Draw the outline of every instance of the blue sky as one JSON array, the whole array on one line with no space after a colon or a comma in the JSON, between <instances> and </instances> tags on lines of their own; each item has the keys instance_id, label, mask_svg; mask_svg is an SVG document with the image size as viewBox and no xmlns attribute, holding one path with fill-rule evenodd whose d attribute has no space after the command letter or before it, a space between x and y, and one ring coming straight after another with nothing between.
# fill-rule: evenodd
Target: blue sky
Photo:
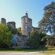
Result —
<instances>
[{"instance_id":1,"label":"blue sky","mask_svg":"<svg viewBox=\"0 0 55 55\"><path fill-rule=\"evenodd\" d=\"M45 6L52 2L53 1L55 2L55 0L4 0L0 0L0 21L2 17L3 18L4 18L8 21L6 22L11 21L15 21L16 23L16 27L20 27L21 25L21 17L25 15L26 12L28 12L29 16L32 20L32 24L35 28L36 27L38 26L38 22L42 19L44 12L44 10L43 10Z\"/></svg>"}]
</instances>

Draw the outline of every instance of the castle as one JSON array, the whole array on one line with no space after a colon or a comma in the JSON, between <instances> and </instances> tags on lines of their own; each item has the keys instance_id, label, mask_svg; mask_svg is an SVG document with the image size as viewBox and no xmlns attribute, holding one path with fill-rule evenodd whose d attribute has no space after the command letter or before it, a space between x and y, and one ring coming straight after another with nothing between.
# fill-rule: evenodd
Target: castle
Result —
<instances>
[{"instance_id":1,"label":"castle","mask_svg":"<svg viewBox=\"0 0 55 55\"><path fill-rule=\"evenodd\" d=\"M21 17L21 21L22 27L21 26L22 35L29 36L29 34L32 30L32 19L28 17L28 13L25 13L25 16Z\"/></svg>"}]
</instances>

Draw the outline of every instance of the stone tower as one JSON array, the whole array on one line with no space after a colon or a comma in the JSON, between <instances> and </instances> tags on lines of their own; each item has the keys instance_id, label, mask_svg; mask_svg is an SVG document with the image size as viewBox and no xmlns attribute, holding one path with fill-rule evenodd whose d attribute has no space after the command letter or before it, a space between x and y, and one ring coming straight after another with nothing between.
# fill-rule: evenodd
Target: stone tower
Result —
<instances>
[{"instance_id":1,"label":"stone tower","mask_svg":"<svg viewBox=\"0 0 55 55\"><path fill-rule=\"evenodd\" d=\"M1 18L1 23L6 25L6 19L5 18Z\"/></svg>"},{"instance_id":2,"label":"stone tower","mask_svg":"<svg viewBox=\"0 0 55 55\"><path fill-rule=\"evenodd\" d=\"M21 26L22 34L22 35L29 36L30 31L31 33L32 27L32 18L31 20L28 16L28 13L25 13L25 16L21 17L21 21L22 27Z\"/></svg>"},{"instance_id":3,"label":"stone tower","mask_svg":"<svg viewBox=\"0 0 55 55\"><path fill-rule=\"evenodd\" d=\"M8 22L7 25L13 29L16 29L16 24L13 20L12 22Z\"/></svg>"}]
</instances>

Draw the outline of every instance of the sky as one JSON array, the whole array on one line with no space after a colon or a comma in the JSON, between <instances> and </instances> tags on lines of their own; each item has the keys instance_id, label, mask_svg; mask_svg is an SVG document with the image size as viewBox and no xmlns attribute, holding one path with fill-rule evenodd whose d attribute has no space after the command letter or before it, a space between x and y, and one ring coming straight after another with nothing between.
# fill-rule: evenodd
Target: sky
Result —
<instances>
[{"instance_id":1,"label":"sky","mask_svg":"<svg viewBox=\"0 0 55 55\"><path fill-rule=\"evenodd\" d=\"M21 27L21 17L25 15L26 11L27 12L29 16L32 20L32 24L35 28L36 27L38 26L38 22L42 19L44 12L44 7L49 4L53 1L55 2L55 0L0 0L0 20L1 22L1 18L5 18L7 22L11 21L15 21L16 23L16 27L18 27L16 28Z\"/></svg>"}]
</instances>

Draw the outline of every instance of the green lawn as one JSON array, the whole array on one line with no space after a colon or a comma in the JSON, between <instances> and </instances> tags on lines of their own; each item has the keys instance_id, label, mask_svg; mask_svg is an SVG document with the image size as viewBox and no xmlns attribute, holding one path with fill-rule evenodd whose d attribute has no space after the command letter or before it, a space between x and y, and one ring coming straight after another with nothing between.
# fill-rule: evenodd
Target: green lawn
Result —
<instances>
[{"instance_id":1,"label":"green lawn","mask_svg":"<svg viewBox=\"0 0 55 55\"><path fill-rule=\"evenodd\" d=\"M42 52L45 54L55 54L55 49L49 49L49 50Z\"/></svg>"},{"instance_id":2,"label":"green lawn","mask_svg":"<svg viewBox=\"0 0 55 55\"><path fill-rule=\"evenodd\" d=\"M13 51L18 52L40 52L46 55L51 54L55 54L55 49L46 49L48 50L44 49L40 50L41 49L20 49L16 50L18 49L14 50L1 50L0 48L0 53L2 51L6 51L4 52L8 51L15 52Z\"/></svg>"}]
</instances>

